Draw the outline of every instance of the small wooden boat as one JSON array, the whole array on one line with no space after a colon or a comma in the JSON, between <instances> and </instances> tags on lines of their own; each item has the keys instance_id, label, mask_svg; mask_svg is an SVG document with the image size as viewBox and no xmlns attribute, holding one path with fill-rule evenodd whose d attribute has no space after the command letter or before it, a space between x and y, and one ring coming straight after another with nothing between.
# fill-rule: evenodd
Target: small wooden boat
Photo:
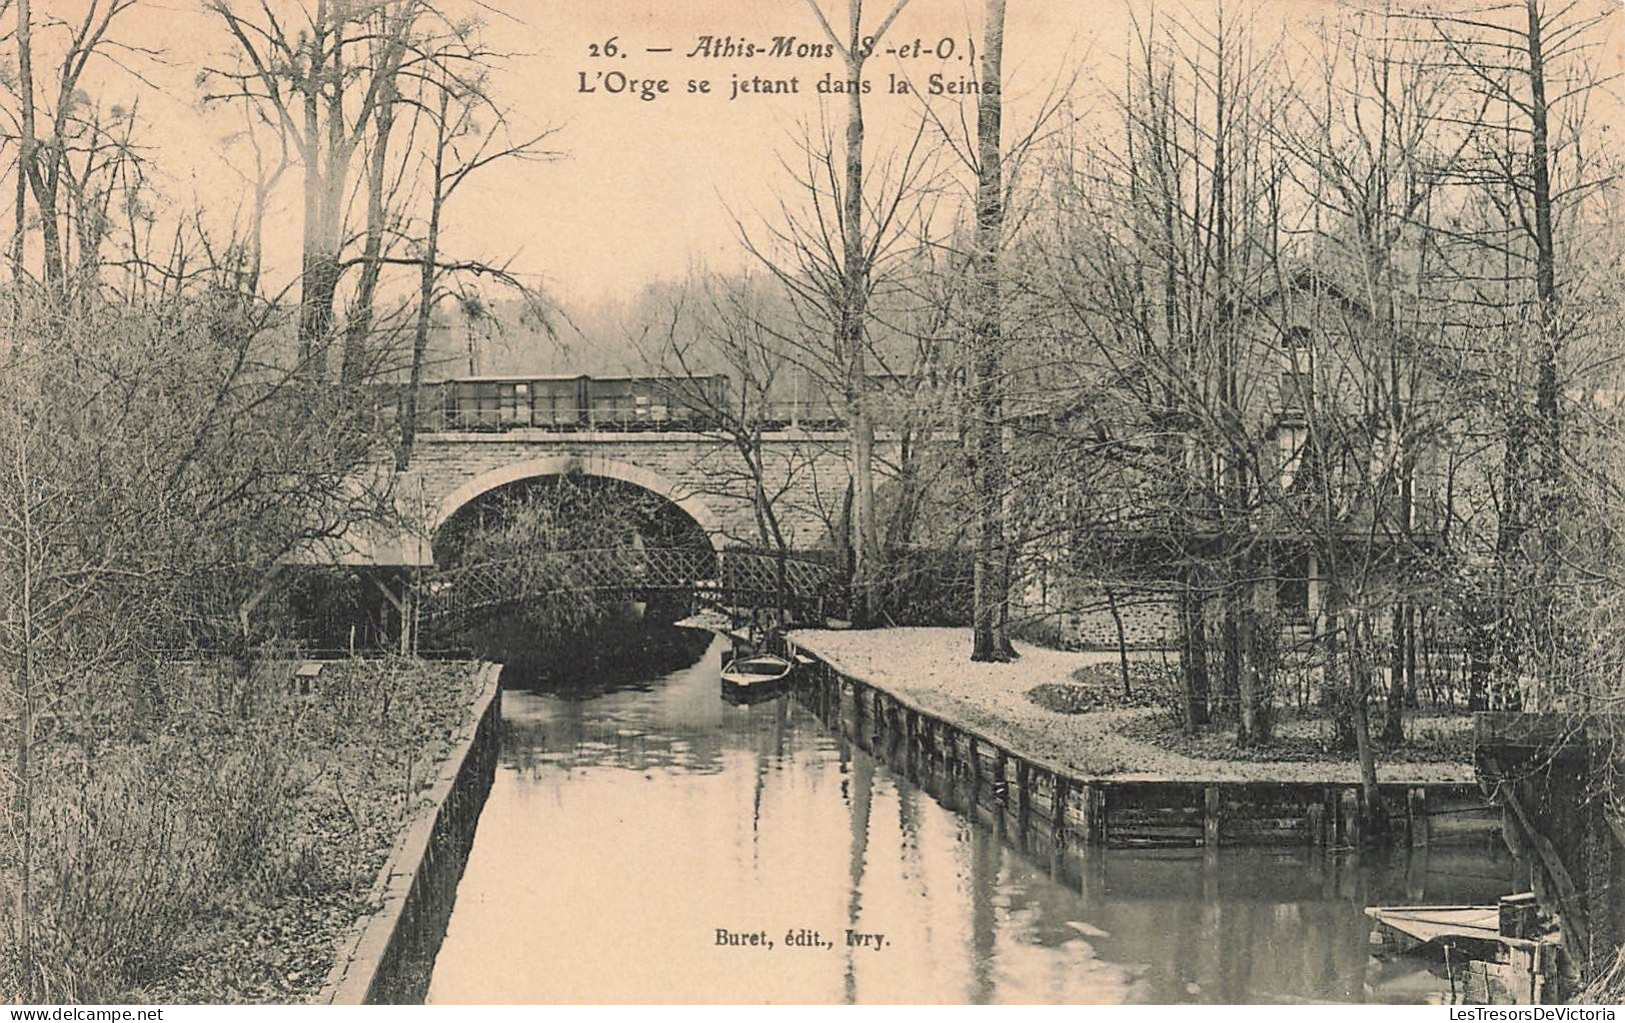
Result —
<instances>
[{"instance_id":1,"label":"small wooden boat","mask_svg":"<svg viewBox=\"0 0 1625 1023\"><path fill-rule=\"evenodd\" d=\"M1370 940L1374 952L1382 954L1408 954L1436 942L1497 944L1500 937L1498 908L1494 906L1449 906L1368 907L1365 914L1374 922Z\"/></svg>"},{"instance_id":2,"label":"small wooden boat","mask_svg":"<svg viewBox=\"0 0 1625 1023\"><path fill-rule=\"evenodd\" d=\"M1560 933L1541 918L1531 893L1504 897L1497 906L1460 906L1367 907L1366 914L1374 924L1369 941L1378 960L1402 956L1442 961L1443 975L1449 983L1451 1001L1475 1004L1539 1004L1550 979L1559 973Z\"/></svg>"},{"instance_id":3,"label":"small wooden boat","mask_svg":"<svg viewBox=\"0 0 1625 1023\"><path fill-rule=\"evenodd\" d=\"M720 677L725 689L732 689L736 691L764 692L775 688L787 679L796 666L792 662L772 654L755 654L748 656L735 658L723 667Z\"/></svg>"}]
</instances>

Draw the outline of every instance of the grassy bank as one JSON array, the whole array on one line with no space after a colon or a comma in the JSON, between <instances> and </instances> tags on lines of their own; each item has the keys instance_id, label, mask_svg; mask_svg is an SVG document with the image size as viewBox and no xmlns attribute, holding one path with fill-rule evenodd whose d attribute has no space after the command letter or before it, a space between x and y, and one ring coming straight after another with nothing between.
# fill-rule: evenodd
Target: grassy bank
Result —
<instances>
[{"instance_id":1,"label":"grassy bank","mask_svg":"<svg viewBox=\"0 0 1625 1023\"><path fill-rule=\"evenodd\" d=\"M1290 722L1279 745L1241 755L1217 736L1186 737L1163 715L1152 687L1163 668L1161 653L1135 654L1128 698L1120 695L1115 653L1060 651L1017 643L1021 658L1008 664L969 662L970 638L967 629L904 628L864 631L801 630L789 638L842 673L878 687L927 712L984 735L1007 748L1085 776L1135 780L1206 781L1359 782L1359 766L1352 756L1329 753L1317 745L1313 722ZM1426 739L1378 764L1381 782L1429 783L1471 781L1474 776L1470 753L1460 742L1454 722L1434 725Z\"/></svg>"},{"instance_id":2,"label":"grassy bank","mask_svg":"<svg viewBox=\"0 0 1625 1023\"><path fill-rule=\"evenodd\" d=\"M477 693L472 664L400 661L329 663L308 694L299 692L287 663L266 662L247 670L212 664L169 664L99 687L95 694L43 723L32 770L29 940L40 1001L291 1002L314 995L332 964L337 940L362 911L376 872L421 801ZM13 925L0 969L0 989L17 990L25 934ZM20 848L6 847L0 867L10 906L21 874ZM5 777L4 806L17 806L16 779Z\"/></svg>"}]
</instances>

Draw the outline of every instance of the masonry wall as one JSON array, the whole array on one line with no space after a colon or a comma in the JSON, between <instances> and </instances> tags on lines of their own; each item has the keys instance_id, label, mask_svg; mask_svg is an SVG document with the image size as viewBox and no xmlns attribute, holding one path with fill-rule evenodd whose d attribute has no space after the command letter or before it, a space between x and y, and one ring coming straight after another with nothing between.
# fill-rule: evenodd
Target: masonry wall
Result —
<instances>
[{"instance_id":1,"label":"masonry wall","mask_svg":"<svg viewBox=\"0 0 1625 1023\"><path fill-rule=\"evenodd\" d=\"M687 433L601 433L557 434L534 429L497 434L451 433L421 435L416 444L412 468L399 485L400 499L431 516L449 494L484 475L521 462L560 456L575 456L586 473L607 462L636 467L670 484L666 496L678 501L699 501L714 518L714 524L727 542L758 543L760 536L750 497L752 481L738 452L717 437ZM769 491L775 494L781 526L792 546L815 547L826 539L826 521L838 511L847 483L845 435L776 434L763 440Z\"/></svg>"},{"instance_id":2,"label":"masonry wall","mask_svg":"<svg viewBox=\"0 0 1625 1023\"><path fill-rule=\"evenodd\" d=\"M1081 584L1067 596L1065 607L1051 607L1040 623L1028 630L1036 638L1065 647L1081 649L1115 649L1118 645L1117 622L1112 613L1114 603L1121 618L1124 642L1131 649L1172 649L1179 641L1177 606L1171 594L1139 583L1114 585L1104 581L1091 584ZM1033 607L1035 615L1042 609Z\"/></svg>"}]
</instances>

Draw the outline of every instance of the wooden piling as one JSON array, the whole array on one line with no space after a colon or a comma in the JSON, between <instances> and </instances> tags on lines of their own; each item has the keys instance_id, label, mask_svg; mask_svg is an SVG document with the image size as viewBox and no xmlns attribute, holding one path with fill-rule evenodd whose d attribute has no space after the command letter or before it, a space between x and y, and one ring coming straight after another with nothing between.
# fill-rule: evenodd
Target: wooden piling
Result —
<instances>
[{"instance_id":1,"label":"wooden piling","mask_svg":"<svg viewBox=\"0 0 1625 1023\"><path fill-rule=\"evenodd\" d=\"M1220 791L1218 785L1207 785L1204 790L1203 834L1204 844L1210 848L1217 848L1220 843Z\"/></svg>"},{"instance_id":2,"label":"wooden piling","mask_svg":"<svg viewBox=\"0 0 1625 1023\"><path fill-rule=\"evenodd\" d=\"M1066 812L1068 788L1068 780L1064 775L1057 774L1053 775L1051 817L1054 841L1057 848L1063 846L1066 833Z\"/></svg>"},{"instance_id":3,"label":"wooden piling","mask_svg":"<svg viewBox=\"0 0 1625 1023\"><path fill-rule=\"evenodd\" d=\"M1363 844L1363 820L1360 789L1350 787L1343 790L1340 796L1340 802L1344 843L1351 848L1360 849Z\"/></svg>"},{"instance_id":4,"label":"wooden piling","mask_svg":"<svg viewBox=\"0 0 1625 1023\"><path fill-rule=\"evenodd\" d=\"M1426 847L1429 843L1429 823L1426 806L1426 787L1417 786L1409 789L1407 801L1407 817L1409 844L1413 847Z\"/></svg>"},{"instance_id":5,"label":"wooden piling","mask_svg":"<svg viewBox=\"0 0 1625 1023\"><path fill-rule=\"evenodd\" d=\"M974 806L978 800L982 777L982 768L979 753L979 740L974 736L967 736L968 756L971 779L971 804Z\"/></svg>"},{"instance_id":6,"label":"wooden piling","mask_svg":"<svg viewBox=\"0 0 1625 1023\"><path fill-rule=\"evenodd\" d=\"M1088 846L1105 847L1107 836L1107 802L1104 786L1097 783L1086 783L1084 805L1085 841Z\"/></svg>"}]
</instances>

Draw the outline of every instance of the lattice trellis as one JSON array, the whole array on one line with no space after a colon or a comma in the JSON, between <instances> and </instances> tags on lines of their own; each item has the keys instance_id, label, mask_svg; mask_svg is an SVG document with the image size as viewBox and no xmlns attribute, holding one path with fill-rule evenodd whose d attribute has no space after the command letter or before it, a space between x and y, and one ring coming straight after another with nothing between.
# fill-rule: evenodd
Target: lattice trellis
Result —
<instances>
[{"instance_id":1,"label":"lattice trellis","mask_svg":"<svg viewBox=\"0 0 1625 1023\"><path fill-rule=\"evenodd\" d=\"M457 567L432 573L427 579L424 618L440 624L463 622L479 611L522 604L529 600L570 592L612 592L632 595L659 592L692 592L702 601L725 606L771 607L817 612L841 608L846 584L839 567L811 558L747 549L732 549L719 553L700 548L625 548L537 552L519 558Z\"/></svg>"}]
</instances>

